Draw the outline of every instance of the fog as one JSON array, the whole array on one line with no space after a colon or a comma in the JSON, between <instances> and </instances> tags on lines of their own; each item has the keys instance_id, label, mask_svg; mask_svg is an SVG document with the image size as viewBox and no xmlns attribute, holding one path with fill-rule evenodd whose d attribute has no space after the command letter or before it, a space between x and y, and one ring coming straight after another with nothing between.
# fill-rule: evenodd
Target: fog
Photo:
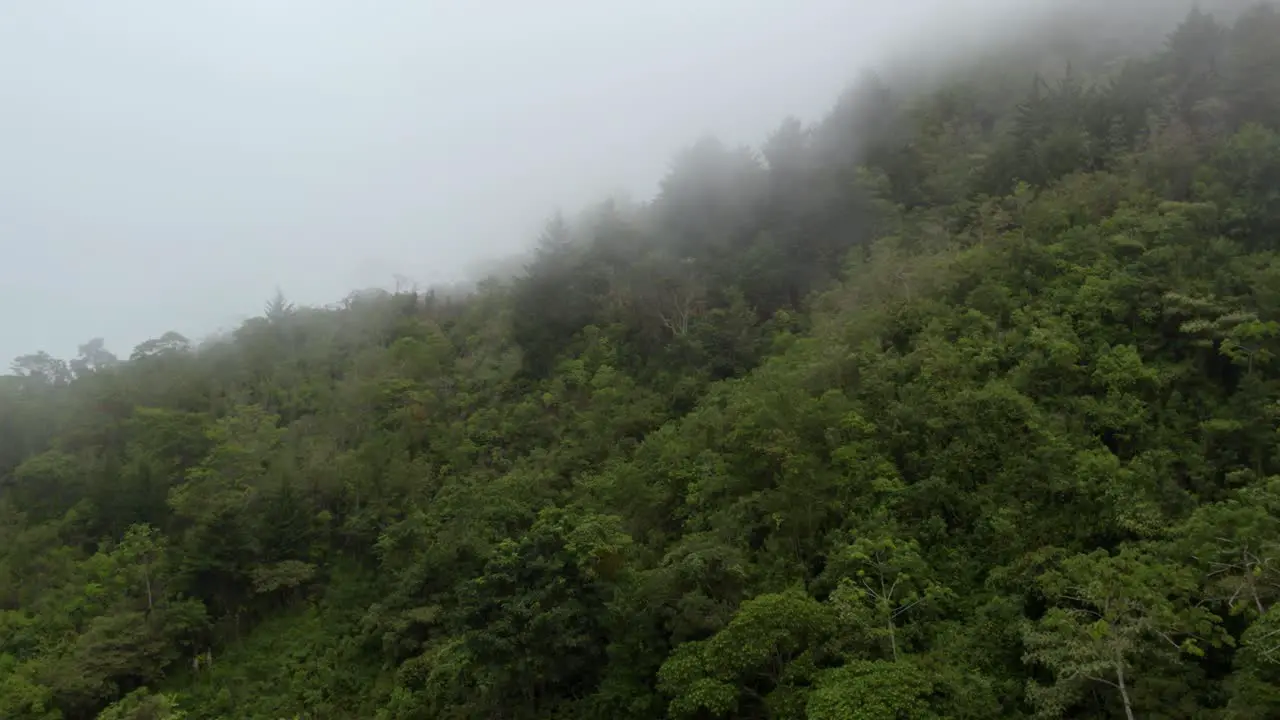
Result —
<instances>
[{"instance_id":1,"label":"fog","mask_svg":"<svg viewBox=\"0 0 1280 720\"><path fill-rule=\"evenodd\" d=\"M278 286L293 302L322 305L356 288L391 284L397 274L426 285L463 279L484 259L505 256L528 244L554 208L572 210L617 190L641 198L650 195L675 152L704 132L735 142L757 143L788 114L816 121L861 68L916 52L936 63L946 50L977 47L1046 11L1050 4L1011 0L904 0L880 4L847 0L585 0L501 1L207 0L203 2L42 0L3 3L0 21L0 360L38 349L69 357L84 340L101 335L120 356L140 341L174 329L196 338L255 314Z\"/></svg>"}]
</instances>

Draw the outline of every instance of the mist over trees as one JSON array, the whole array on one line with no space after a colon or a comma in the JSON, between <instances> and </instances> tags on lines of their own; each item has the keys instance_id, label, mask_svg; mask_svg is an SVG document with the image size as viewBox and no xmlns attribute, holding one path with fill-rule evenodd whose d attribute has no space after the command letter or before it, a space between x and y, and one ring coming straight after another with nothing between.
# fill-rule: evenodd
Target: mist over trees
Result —
<instances>
[{"instance_id":1,"label":"mist over trees","mask_svg":"<svg viewBox=\"0 0 1280 720\"><path fill-rule=\"evenodd\" d=\"M95 338L70 359L25 354L0 381L0 718L23 720L551 718L1265 718L1280 714L1280 365L1280 7L1205 4L1141 42L1054 47L1021 41L944 73L864 76L818 124L789 120L753 149L702 137L680 153L651 201L614 200L549 220L524 268L460 292L402 287L354 293L328 308L296 306L281 292L235 331L202 344L170 331L117 357Z\"/></svg>"}]
</instances>

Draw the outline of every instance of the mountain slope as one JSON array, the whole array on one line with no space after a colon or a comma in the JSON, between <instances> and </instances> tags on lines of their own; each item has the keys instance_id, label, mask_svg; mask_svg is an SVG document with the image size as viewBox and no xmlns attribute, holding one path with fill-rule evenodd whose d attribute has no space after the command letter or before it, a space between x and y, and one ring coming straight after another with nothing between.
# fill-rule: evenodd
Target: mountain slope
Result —
<instances>
[{"instance_id":1,"label":"mountain slope","mask_svg":"<svg viewBox=\"0 0 1280 720\"><path fill-rule=\"evenodd\" d=\"M1273 605L1279 594L1280 255L1280 11L1263 5L1228 26L1195 12L1160 50L1128 62L1065 67L1053 78L972 71L926 93L903 93L871 79L845 96L822 124L786 123L755 152L701 140L678 158L658 197L642 205L607 203L576 219L553 218L524 277L490 281L465 298L406 292L354 294L334 309L296 308L279 296L231 337L197 348L173 333L138 347L125 363L91 342L73 362L28 355L0 383L0 707L3 718L714 718L1267 717L1280 713Z\"/></svg>"}]
</instances>

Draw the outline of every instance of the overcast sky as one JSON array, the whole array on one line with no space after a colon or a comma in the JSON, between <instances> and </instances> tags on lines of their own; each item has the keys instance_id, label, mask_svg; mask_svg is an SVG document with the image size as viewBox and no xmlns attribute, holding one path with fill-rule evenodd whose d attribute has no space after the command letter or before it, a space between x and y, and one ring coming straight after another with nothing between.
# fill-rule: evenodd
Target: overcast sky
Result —
<instances>
[{"instance_id":1,"label":"overcast sky","mask_svg":"<svg viewBox=\"0 0 1280 720\"><path fill-rule=\"evenodd\" d=\"M336 301L354 288L390 284L395 273L426 283L459 279L480 258L506 255L531 241L543 219L558 205L570 211L617 189L648 197L674 152L704 132L755 145L789 113L810 121L824 114L847 79L892 50L966 37L1007 20L1012 0L900 0L882 3L844 0L117 0L12 0L0 3L0 369L15 355L41 349L69 357L80 342L99 335L121 356L142 340L175 329L196 338L258 312L278 284L292 300L310 305Z\"/></svg>"}]
</instances>

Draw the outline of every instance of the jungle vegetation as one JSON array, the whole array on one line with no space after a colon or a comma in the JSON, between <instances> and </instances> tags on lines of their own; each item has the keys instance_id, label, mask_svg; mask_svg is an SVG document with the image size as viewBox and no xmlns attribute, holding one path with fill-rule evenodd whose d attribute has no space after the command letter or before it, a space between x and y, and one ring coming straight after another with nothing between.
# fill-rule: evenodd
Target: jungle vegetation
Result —
<instances>
[{"instance_id":1,"label":"jungle vegetation","mask_svg":"<svg viewBox=\"0 0 1280 720\"><path fill-rule=\"evenodd\" d=\"M331 307L296 307L280 295L228 337L200 344L169 332L118 358L96 339L67 361L42 352L18 358L0 382L0 717L10 720L557 719L1280 718L1280 238L1280 9L1262 4L1229 21L1193 11L1156 48L1035 63L973 63L928 89L866 77L819 123L785 122L756 149L701 139L677 157L657 196L643 203L609 202L549 221L526 271L460 293L367 291Z\"/></svg>"}]
</instances>

